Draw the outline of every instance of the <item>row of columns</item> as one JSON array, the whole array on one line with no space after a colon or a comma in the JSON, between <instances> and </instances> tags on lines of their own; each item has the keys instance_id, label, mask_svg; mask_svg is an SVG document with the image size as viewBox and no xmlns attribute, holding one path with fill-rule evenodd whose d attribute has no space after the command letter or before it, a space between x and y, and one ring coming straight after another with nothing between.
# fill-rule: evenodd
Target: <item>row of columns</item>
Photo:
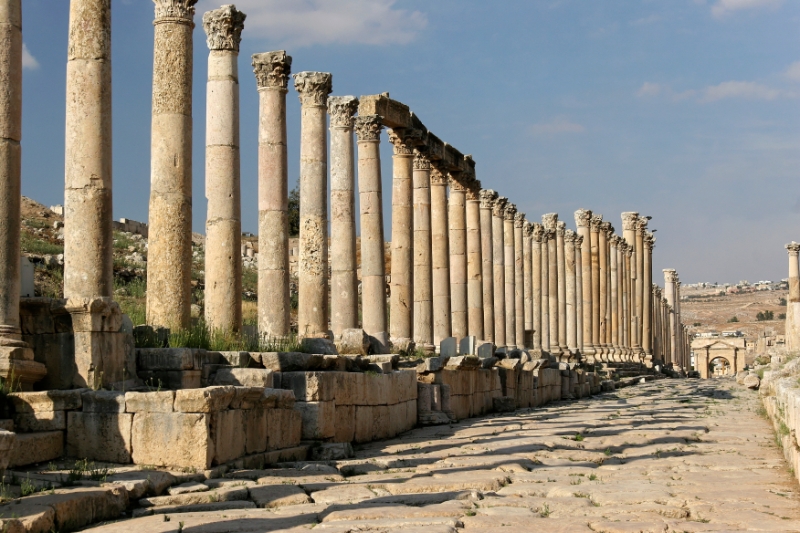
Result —
<instances>
[{"instance_id":1,"label":"row of columns","mask_svg":"<svg viewBox=\"0 0 800 533\"><path fill-rule=\"evenodd\" d=\"M800 349L800 265L798 259L800 252L800 243L792 241L791 243L785 245L788 255L789 260L788 277L789 288L787 302L785 329L785 345L787 350L794 351Z\"/></svg>"}]
</instances>

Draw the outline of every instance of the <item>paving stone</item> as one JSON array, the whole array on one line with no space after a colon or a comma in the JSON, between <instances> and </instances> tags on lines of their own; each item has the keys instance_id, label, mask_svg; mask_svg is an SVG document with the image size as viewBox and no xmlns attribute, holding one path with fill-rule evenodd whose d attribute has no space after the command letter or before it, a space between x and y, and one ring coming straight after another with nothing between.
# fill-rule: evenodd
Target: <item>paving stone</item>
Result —
<instances>
[{"instance_id":1,"label":"paving stone","mask_svg":"<svg viewBox=\"0 0 800 533\"><path fill-rule=\"evenodd\" d=\"M308 503L312 501L305 492L301 488L294 485L283 484L277 485L264 485L249 487L250 498L258 507L265 508L271 508Z\"/></svg>"}]
</instances>

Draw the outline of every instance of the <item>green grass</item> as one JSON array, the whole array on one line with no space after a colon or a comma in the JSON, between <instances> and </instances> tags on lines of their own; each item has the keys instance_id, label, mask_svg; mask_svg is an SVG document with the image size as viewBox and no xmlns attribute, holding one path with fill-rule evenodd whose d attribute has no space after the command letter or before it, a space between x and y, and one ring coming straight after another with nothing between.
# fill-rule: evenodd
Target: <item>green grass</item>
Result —
<instances>
[{"instance_id":1,"label":"green grass","mask_svg":"<svg viewBox=\"0 0 800 533\"><path fill-rule=\"evenodd\" d=\"M35 237L25 232L21 232L21 248L22 252L39 255L55 255L62 254L64 250L63 246L50 243L44 240Z\"/></svg>"},{"instance_id":2,"label":"green grass","mask_svg":"<svg viewBox=\"0 0 800 533\"><path fill-rule=\"evenodd\" d=\"M168 343L170 347L180 347L204 349L214 351L280 352L302 352L303 350L300 342L295 334L288 335L284 337L251 337L232 332L220 330L210 330L202 320L187 329L169 333Z\"/></svg>"},{"instance_id":3,"label":"green grass","mask_svg":"<svg viewBox=\"0 0 800 533\"><path fill-rule=\"evenodd\" d=\"M113 245L115 249L123 249L127 251L130 246L136 246L137 241L134 241L129 235L122 232L114 231L113 234Z\"/></svg>"}]
</instances>

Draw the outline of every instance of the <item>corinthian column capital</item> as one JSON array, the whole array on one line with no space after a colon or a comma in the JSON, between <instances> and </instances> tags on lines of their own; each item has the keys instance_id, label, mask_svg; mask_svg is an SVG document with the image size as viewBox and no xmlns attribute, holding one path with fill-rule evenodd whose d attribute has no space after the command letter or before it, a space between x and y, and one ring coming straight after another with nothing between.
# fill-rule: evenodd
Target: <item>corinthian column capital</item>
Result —
<instances>
[{"instance_id":1,"label":"corinthian column capital","mask_svg":"<svg viewBox=\"0 0 800 533\"><path fill-rule=\"evenodd\" d=\"M198 0L153 0L155 5L155 23L163 21L160 19L170 19L175 21L193 24L193 19L195 12L195 5Z\"/></svg>"},{"instance_id":2,"label":"corinthian column capital","mask_svg":"<svg viewBox=\"0 0 800 533\"><path fill-rule=\"evenodd\" d=\"M430 177L431 185L442 185L446 186L448 183L448 175L436 167L432 167Z\"/></svg>"},{"instance_id":3,"label":"corinthian column capital","mask_svg":"<svg viewBox=\"0 0 800 533\"><path fill-rule=\"evenodd\" d=\"M514 216L514 224L515 228L523 228L525 221L525 214L520 212L517 212Z\"/></svg>"},{"instance_id":4,"label":"corinthian column capital","mask_svg":"<svg viewBox=\"0 0 800 533\"><path fill-rule=\"evenodd\" d=\"M557 221L556 224L555 231L557 236L564 236L566 229L566 223L563 221Z\"/></svg>"},{"instance_id":5,"label":"corinthian column capital","mask_svg":"<svg viewBox=\"0 0 800 533\"><path fill-rule=\"evenodd\" d=\"M523 229L524 235L527 237L532 237L534 230L534 224L527 220L524 221Z\"/></svg>"},{"instance_id":6,"label":"corinthian column capital","mask_svg":"<svg viewBox=\"0 0 800 533\"><path fill-rule=\"evenodd\" d=\"M414 153L413 170L431 170L431 162L426 149L423 147L418 147L414 149Z\"/></svg>"},{"instance_id":7,"label":"corinthian column capital","mask_svg":"<svg viewBox=\"0 0 800 533\"><path fill-rule=\"evenodd\" d=\"M500 218L503 218L505 215L505 210L508 203L508 198L500 196L494 199L493 210L493 216Z\"/></svg>"},{"instance_id":8,"label":"corinthian column capital","mask_svg":"<svg viewBox=\"0 0 800 533\"><path fill-rule=\"evenodd\" d=\"M575 243L578 237L576 233L572 230L567 229L564 233L564 239L566 243Z\"/></svg>"},{"instance_id":9,"label":"corinthian column capital","mask_svg":"<svg viewBox=\"0 0 800 533\"><path fill-rule=\"evenodd\" d=\"M789 255L792 256L797 256L800 252L800 243L798 243L793 241L785 245L785 247L787 250Z\"/></svg>"},{"instance_id":10,"label":"corinthian column capital","mask_svg":"<svg viewBox=\"0 0 800 533\"><path fill-rule=\"evenodd\" d=\"M206 12L203 16L203 25L207 38L207 43L210 50L222 50L239 52L242 31L243 31L246 15L240 11L233 5L224 5L217 9Z\"/></svg>"},{"instance_id":11,"label":"corinthian column capital","mask_svg":"<svg viewBox=\"0 0 800 533\"><path fill-rule=\"evenodd\" d=\"M515 204L507 203L504 210L504 219L506 220L513 221L515 216L517 212L517 208Z\"/></svg>"},{"instance_id":12,"label":"corinthian column capital","mask_svg":"<svg viewBox=\"0 0 800 533\"><path fill-rule=\"evenodd\" d=\"M462 192L466 192L467 188L467 182L463 180L464 176L460 173L448 173L448 179L451 191Z\"/></svg>"},{"instance_id":13,"label":"corinthian column capital","mask_svg":"<svg viewBox=\"0 0 800 533\"><path fill-rule=\"evenodd\" d=\"M358 141L363 142L379 142L381 130L383 129L382 117L378 115L359 115L355 120L354 126Z\"/></svg>"},{"instance_id":14,"label":"corinthian column capital","mask_svg":"<svg viewBox=\"0 0 800 533\"><path fill-rule=\"evenodd\" d=\"M600 224L600 231L601 231L605 232L607 237L609 238L613 235L614 229L610 222L606 221L605 221Z\"/></svg>"},{"instance_id":15,"label":"corinthian column capital","mask_svg":"<svg viewBox=\"0 0 800 533\"><path fill-rule=\"evenodd\" d=\"M663 270L665 281L665 283L674 283L678 281L678 277L677 272L675 269L665 269Z\"/></svg>"},{"instance_id":16,"label":"corinthian column capital","mask_svg":"<svg viewBox=\"0 0 800 533\"><path fill-rule=\"evenodd\" d=\"M352 129L354 124L354 116L358 108L359 100L353 96L333 96L328 98L327 104L330 117L330 127L336 128Z\"/></svg>"},{"instance_id":17,"label":"corinthian column capital","mask_svg":"<svg viewBox=\"0 0 800 533\"><path fill-rule=\"evenodd\" d=\"M596 233L600 231L602 222L603 222L602 215L592 214L590 221L590 227L591 231Z\"/></svg>"},{"instance_id":18,"label":"corinthian column capital","mask_svg":"<svg viewBox=\"0 0 800 533\"><path fill-rule=\"evenodd\" d=\"M468 185L467 190L466 197L468 201L480 201L482 192L481 187L481 182L473 177Z\"/></svg>"},{"instance_id":19,"label":"corinthian column capital","mask_svg":"<svg viewBox=\"0 0 800 533\"><path fill-rule=\"evenodd\" d=\"M332 74L321 72L312 72L304 71L293 75L294 83L295 88L299 94L301 105L306 106L318 106L327 107L327 100L328 96L332 91Z\"/></svg>"},{"instance_id":20,"label":"corinthian column capital","mask_svg":"<svg viewBox=\"0 0 800 533\"><path fill-rule=\"evenodd\" d=\"M636 218L636 221L635 228L637 232L641 232L643 233L647 230L648 220L647 218L640 216Z\"/></svg>"},{"instance_id":21,"label":"corinthian column capital","mask_svg":"<svg viewBox=\"0 0 800 533\"><path fill-rule=\"evenodd\" d=\"M643 242L648 251L652 252L656 241L655 235L651 232L645 232L643 236Z\"/></svg>"},{"instance_id":22,"label":"corinthian column capital","mask_svg":"<svg viewBox=\"0 0 800 533\"><path fill-rule=\"evenodd\" d=\"M493 209L494 205L494 202L498 196L494 190L489 189L485 189L480 191L480 199L481 203L480 207L483 209Z\"/></svg>"},{"instance_id":23,"label":"corinthian column capital","mask_svg":"<svg viewBox=\"0 0 800 533\"><path fill-rule=\"evenodd\" d=\"M288 78L291 73L292 57L287 55L284 50L254 54L252 57L252 63L257 83L258 89L277 89L287 91Z\"/></svg>"},{"instance_id":24,"label":"corinthian column capital","mask_svg":"<svg viewBox=\"0 0 800 533\"><path fill-rule=\"evenodd\" d=\"M545 236L545 228L541 224L537 223L533 223L532 235L534 242L540 243L544 240Z\"/></svg>"},{"instance_id":25,"label":"corinthian column capital","mask_svg":"<svg viewBox=\"0 0 800 533\"><path fill-rule=\"evenodd\" d=\"M414 148L412 144L408 142L410 140L401 133L403 133L402 129L397 130L393 129L389 131L389 141L393 146L394 155L408 156L412 156Z\"/></svg>"},{"instance_id":26,"label":"corinthian column capital","mask_svg":"<svg viewBox=\"0 0 800 533\"><path fill-rule=\"evenodd\" d=\"M582 208L575 211L574 217L577 228L584 227L589 227L591 216L592 218L592 211Z\"/></svg>"},{"instance_id":27,"label":"corinthian column capital","mask_svg":"<svg viewBox=\"0 0 800 533\"><path fill-rule=\"evenodd\" d=\"M639 217L639 212L623 212L621 215L623 230L635 230L636 228L637 221Z\"/></svg>"},{"instance_id":28,"label":"corinthian column capital","mask_svg":"<svg viewBox=\"0 0 800 533\"><path fill-rule=\"evenodd\" d=\"M542 215L542 225L548 230L555 230L557 225L558 219L558 213L549 213Z\"/></svg>"}]
</instances>

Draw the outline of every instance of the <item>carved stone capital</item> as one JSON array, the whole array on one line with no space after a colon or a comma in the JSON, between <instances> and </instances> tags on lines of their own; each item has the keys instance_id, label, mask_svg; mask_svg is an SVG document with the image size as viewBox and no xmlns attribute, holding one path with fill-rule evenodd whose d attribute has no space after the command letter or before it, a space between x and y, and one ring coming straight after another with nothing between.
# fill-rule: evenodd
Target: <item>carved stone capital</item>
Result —
<instances>
[{"instance_id":1,"label":"carved stone capital","mask_svg":"<svg viewBox=\"0 0 800 533\"><path fill-rule=\"evenodd\" d=\"M526 238L530 238L531 237L533 233L534 227L533 223L527 220L526 219L523 225L523 233Z\"/></svg>"},{"instance_id":2,"label":"carved stone capital","mask_svg":"<svg viewBox=\"0 0 800 533\"><path fill-rule=\"evenodd\" d=\"M571 243L574 245L575 241L576 243L577 235L573 230L568 229L564 231L564 239L565 243Z\"/></svg>"},{"instance_id":3,"label":"carved stone capital","mask_svg":"<svg viewBox=\"0 0 800 533\"><path fill-rule=\"evenodd\" d=\"M559 236L563 237L565 233L566 229L566 223L563 221L557 221L556 224L555 231L557 236Z\"/></svg>"},{"instance_id":4,"label":"carved stone capital","mask_svg":"<svg viewBox=\"0 0 800 533\"><path fill-rule=\"evenodd\" d=\"M413 170L431 170L431 162L427 152L428 151L421 147L414 148L414 153Z\"/></svg>"},{"instance_id":5,"label":"carved stone capital","mask_svg":"<svg viewBox=\"0 0 800 533\"><path fill-rule=\"evenodd\" d=\"M653 249L656 241L655 235L651 232L645 232L643 236L643 241L644 245L651 253Z\"/></svg>"},{"instance_id":6,"label":"carved stone capital","mask_svg":"<svg viewBox=\"0 0 800 533\"><path fill-rule=\"evenodd\" d=\"M195 5L199 0L153 0L155 5L155 23L172 21L185 23L193 25L193 19L195 12Z\"/></svg>"},{"instance_id":7,"label":"carved stone capital","mask_svg":"<svg viewBox=\"0 0 800 533\"><path fill-rule=\"evenodd\" d=\"M789 255L792 256L798 256L798 253L800 253L800 243L798 243L794 241L791 242L785 245L785 247L787 250Z\"/></svg>"},{"instance_id":8,"label":"carved stone capital","mask_svg":"<svg viewBox=\"0 0 800 533\"><path fill-rule=\"evenodd\" d=\"M525 214L523 213L517 212L514 217L514 220L515 228L523 228L525 221Z\"/></svg>"},{"instance_id":9,"label":"carved stone capital","mask_svg":"<svg viewBox=\"0 0 800 533\"><path fill-rule=\"evenodd\" d=\"M481 186L480 181L473 179L468 185L466 195L466 199L469 201L481 201Z\"/></svg>"},{"instance_id":10,"label":"carved stone capital","mask_svg":"<svg viewBox=\"0 0 800 533\"><path fill-rule=\"evenodd\" d=\"M577 228L584 227L589 227L591 216L592 218L592 211L582 208L575 211L574 217Z\"/></svg>"},{"instance_id":11,"label":"carved stone capital","mask_svg":"<svg viewBox=\"0 0 800 533\"><path fill-rule=\"evenodd\" d=\"M493 211L493 216L500 218L503 218L505 215L505 210L508 203L508 198L499 196L494 200Z\"/></svg>"},{"instance_id":12,"label":"carved stone capital","mask_svg":"<svg viewBox=\"0 0 800 533\"><path fill-rule=\"evenodd\" d=\"M302 106L318 106L327 107L327 100L328 96L332 91L332 74L321 72L314 72L304 71L293 75L295 89L299 94L299 98Z\"/></svg>"},{"instance_id":13,"label":"carved stone capital","mask_svg":"<svg viewBox=\"0 0 800 533\"><path fill-rule=\"evenodd\" d=\"M287 55L284 50L254 54L252 57L252 65L254 69L258 89L272 88L287 91L288 79L291 73L292 57Z\"/></svg>"},{"instance_id":14,"label":"carved stone capital","mask_svg":"<svg viewBox=\"0 0 800 533\"><path fill-rule=\"evenodd\" d=\"M448 182L448 175L436 167L432 167L430 177L431 185L443 186L447 186Z\"/></svg>"},{"instance_id":15,"label":"carved stone capital","mask_svg":"<svg viewBox=\"0 0 800 533\"><path fill-rule=\"evenodd\" d=\"M462 179L464 178L461 173L455 172L448 172L448 183L452 192L460 192L458 193L466 192L468 184Z\"/></svg>"},{"instance_id":16,"label":"carved stone capital","mask_svg":"<svg viewBox=\"0 0 800 533\"><path fill-rule=\"evenodd\" d=\"M543 242L548 242L556 239L556 234L554 229L545 229L544 231Z\"/></svg>"},{"instance_id":17,"label":"carved stone capital","mask_svg":"<svg viewBox=\"0 0 800 533\"><path fill-rule=\"evenodd\" d=\"M602 215L592 214L590 221L590 228L592 232L600 232L602 221L603 223Z\"/></svg>"},{"instance_id":18,"label":"carved stone capital","mask_svg":"<svg viewBox=\"0 0 800 533\"><path fill-rule=\"evenodd\" d=\"M610 238L613 233L614 229L610 222L606 221L603 221L600 225L600 231L601 231L605 233L607 238Z\"/></svg>"},{"instance_id":19,"label":"carved stone capital","mask_svg":"<svg viewBox=\"0 0 800 533\"><path fill-rule=\"evenodd\" d=\"M203 16L203 25L207 38L207 44L210 50L222 50L239 52L242 31L243 31L246 15L240 11L233 5L224 5L217 9L206 12Z\"/></svg>"},{"instance_id":20,"label":"carved stone capital","mask_svg":"<svg viewBox=\"0 0 800 533\"><path fill-rule=\"evenodd\" d=\"M504 210L504 219L509 221L513 221L515 216L517 212L517 208L515 204L507 203Z\"/></svg>"},{"instance_id":21,"label":"carved stone capital","mask_svg":"<svg viewBox=\"0 0 800 533\"><path fill-rule=\"evenodd\" d=\"M380 115L359 115L355 120L354 128L359 142L380 142L380 134L383 127L382 118Z\"/></svg>"},{"instance_id":22,"label":"carved stone capital","mask_svg":"<svg viewBox=\"0 0 800 533\"><path fill-rule=\"evenodd\" d=\"M551 230L555 230L557 225L558 219L558 213L550 213L542 215L542 224L546 229Z\"/></svg>"},{"instance_id":23,"label":"carved stone capital","mask_svg":"<svg viewBox=\"0 0 800 533\"><path fill-rule=\"evenodd\" d=\"M581 235L576 233L575 240L575 245L579 247L581 246L584 240L584 237Z\"/></svg>"},{"instance_id":24,"label":"carved stone capital","mask_svg":"<svg viewBox=\"0 0 800 533\"><path fill-rule=\"evenodd\" d=\"M532 237L534 242L541 243L545 236L545 229L541 224L537 223L533 223Z\"/></svg>"},{"instance_id":25,"label":"carved stone capital","mask_svg":"<svg viewBox=\"0 0 800 533\"><path fill-rule=\"evenodd\" d=\"M481 209L493 209L495 200L499 196L494 190L488 189L484 189L480 191Z\"/></svg>"},{"instance_id":26,"label":"carved stone capital","mask_svg":"<svg viewBox=\"0 0 800 533\"><path fill-rule=\"evenodd\" d=\"M648 221L645 217L639 216L636 221L636 231L639 232L643 232L647 230Z\"/></svg>"},{"instance_id":27,"label":"carved stone capital","mask_svg":"<svg viewBox=\"0 0 800 533\"><path fill-rule=\"evenodd\" d=\"M623 250L626 256L626 257L630 258L632 257L634 252L634 248L629 244L628 245L626 241L626 246Z\"/></svg>"},{"instance_id":28,"label":"carved stone capital","mask_svg":"<svg viewBox=\"0 0 800 533\"><path fill-rule=\"evenodd\" d=\"M413 155L413 147L402 134L402 131L393 129L389 131L389 141L393 146L393 151L394 155L403 156L407 156L409 157Z\"/></svg>"},{"instance_id":29,"label":"carved stone capital","mask_svg":"<svg viewBox=\"0 0 800 533\"><path fill-rule=\"evenodd\" d=\"M664 275L665 283L674 283L678 281L678 277L677 273L675 269L664 269L663 271Z\"/></svg>"},{"instance_id":30,"label":"carved stone capital","mask_svg":"<svg viewBox=\"0 0 800 533\"><path fill-rule=\"evenodd\" d=\"M335 128L352 129L354 124L354 116L358 109L359 99L353 96L330 96L327 103L330 119L330 127Z\"/></svg>"},{"instance_id":31,"label":"carved stone capital","mask_svg":"<svg viewBox=\"0 0 800 533\"><path fill-rule=\"evenodd\" d=\"M637 221L639 217L639 212L623 212L621 215L623 230L635 230Z\"/></svg>"}]
</instances>

